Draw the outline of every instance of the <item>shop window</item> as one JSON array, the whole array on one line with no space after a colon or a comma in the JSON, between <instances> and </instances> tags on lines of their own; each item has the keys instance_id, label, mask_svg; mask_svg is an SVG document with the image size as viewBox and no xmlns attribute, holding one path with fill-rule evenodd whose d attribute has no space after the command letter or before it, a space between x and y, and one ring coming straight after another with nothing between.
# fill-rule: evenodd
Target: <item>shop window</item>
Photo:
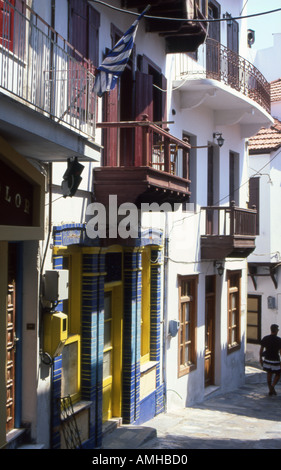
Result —
<instances>
[{"instance_id":1,"label":"shop window","mask_svg":"<svg viewBox=\"0 0 281 470\"><path fill-rule=\"evenodd\" d=\"M178 335L179 346L178 375L181 376L188 373L196 368L196 332L197 292L197 277L189 276L179 276L179 321L180 323Z\"/></svg>"},{"instance_id":2,"label":"shop window","mask_svg":"<svg viewBox=\"0 0 281 470\"><path fill-rule=\"evenodd\" d=\"M66 397L70 395L72 399L72 402L78 401L80 397L80 335L72 335L67 339L66 343L63 348L62 353L62 372L61 395L62 397Z\"/></svg>"},{"instance_id":3,"label":"shop window","mask_svg":"<svg viewBox=\"0 0 281 470\"><path fill-rule=\"evenodd\" d=\"M142 257L142 299L141 322L141 364L147 363L150 359L150 323L151 319L150 314L150 287L151 283L150 266L150 261L151 253L150 248L143 250Z\"/></svg>"},{"instance_id":4,"label":"shop window","mask_svg":"<svg viewBox=\"0 0 281 470\"><path fill-rule=\"evenodd\" d=\"M62 269L69 269L69 298L62 301L61 310L68 315L68 337L62 350L62 376L61 395L62 397L71 396L72 402L76 402L80 400L81 378L81 305L81 254L78 252L67 252L64 250L62 262Z\"/></svg>"},{"instance_id":5,"label":"shop window","mask_svg":"<svg viewBox=\"0 0 281 470\"><path fill-rule=\"evenodd\" d=\"M227 275L228 281L228 351L233 351L240 347L241 342L240 335L241 313L241 300L240 296L241 286L240 288L241 280L241 271L228 271Z\"/></svg>"}]
</instances>

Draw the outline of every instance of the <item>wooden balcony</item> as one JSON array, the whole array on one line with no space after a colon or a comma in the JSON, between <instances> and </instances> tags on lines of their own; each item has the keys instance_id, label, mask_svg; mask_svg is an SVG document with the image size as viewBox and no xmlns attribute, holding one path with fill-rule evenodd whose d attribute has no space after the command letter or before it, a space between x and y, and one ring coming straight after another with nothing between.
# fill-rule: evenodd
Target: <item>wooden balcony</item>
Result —
<instances>
[{"instance_id":1,"label":"wooden balcony","mask_svg":"<svg viewBox=\"0 0 281 470\"><path fill-rule=\"evenodd\" d=\"M151 7L147 14L146 20L146 28L147 32L158 33L165 38L167 53L192 52L196 51L200 44L202 44L206 38L207 32L207 23L204 21L206 17L206 12L199 9L198 0L151 0L149 3ZM144 0L122 0L123 7L128 9L137 8L139 12L143 11L147 4ZM148 16L160 18L165 18L160 20L153 18L148 18ZM183 18L182 22L177 20Z\"/></svg>"},{"instance_id":2,"label":"wooden balcony","mask_svg":"<svg viewBox=\"0 0 281 470\"><path fill-rule=\"evenodd\" d=\"M109 195L117 195L118 205L128 202L138 205L144 202L161 204L167 202L171 204L189 201L190 191L190 184L188 172L189 166L188 158L190 146L187 142L174 137L167 131L148 121L146 114L142 121L126 122L110 122L98 123L97 126L106 130L113 129L118 130L117 146L112 146L107 150L111 152L111 160L108 162L108 156L104 154L104 167L94 168L94 192L96 200L107 206ZM131 144L124 147L124 141Z\"/></svg>"},{"instance_id":3,"label":"wooden balcony","mask_svg":"<svg viewBox=\"0 0 281 470\"><path fill-rule=\"evenodd\" d=\"M255 247L256 225L256 209L245 209L236 207L234 202L228 207L205 207L201 209L205 212L205 234L201 236L201 259L223 259L227 257L234 258L245 258L254 251Z\"/></svg>"}]
</instances>

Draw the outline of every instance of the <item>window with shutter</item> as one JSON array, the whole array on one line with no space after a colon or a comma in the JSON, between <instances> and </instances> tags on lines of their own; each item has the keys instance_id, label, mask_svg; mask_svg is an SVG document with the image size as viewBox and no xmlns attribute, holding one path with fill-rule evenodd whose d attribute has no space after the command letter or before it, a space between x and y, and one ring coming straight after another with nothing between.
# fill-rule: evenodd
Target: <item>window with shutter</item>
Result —
<instances>
[{"instance_id":1,"label":"window with shutter","mask_svg":"<svg viewBox=\"0 0 281 470\"><path fill-rule=\"evenodd\" d=\"M251 208L255 206L257 211L256 220L256 235L259 235L260 231L259 230L259 211L260 203L259 205L260 193L260 178L258 177L253 177L249 179L249 208Z\"/></svg>"},{"instance_id":2,"label":"window with shutter","mask_svg":"<svg viewBox=\"0 0 281 470\"><path fill-rule=\"evenodd\" d=\"M91 61L96 66L98 66L99 56L98 58L99 43L100 14L91 6L87 4L84 0L69 0L69 42L80 54L74 54L75 57L80 63L82 59L81 56Z\"/></svg>"},{"instance_id":3,"label":"window with shutter","mask_svg":"<svg viewBox=\"0 0 281 470\"><path fill-rule=\"evenodd\" d=\"M14 10L15 0L11 0L10 5L7 1L0 0L0 44L7 49L13 52L14 32Z\"/></svg>"}]
</instances>

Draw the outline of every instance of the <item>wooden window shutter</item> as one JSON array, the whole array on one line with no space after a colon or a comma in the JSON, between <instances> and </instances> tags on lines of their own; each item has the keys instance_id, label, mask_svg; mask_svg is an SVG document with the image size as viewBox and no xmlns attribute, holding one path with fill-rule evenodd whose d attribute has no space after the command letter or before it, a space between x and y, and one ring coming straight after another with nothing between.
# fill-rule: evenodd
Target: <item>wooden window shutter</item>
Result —
<instances>
[{"instance_id":1,"label":"wooden window shutter","mask_svg":"<svg viewBox=\"0 0 281 470\"><path fill-rule=\"evenodd\" d=\"M167 120L167 91L166 93L167 87L167 80L166 78L162 73L161 78L162 85L161 87L163 91L162 92L162 121L166 122ZM166 126L167 125L162 126L165 128Z\"/></svg>"},{"instance_id":2,"label":"wooden window shutter","mask_svg":"<svg viewBox=\"0 0 281 470\"><path fill-rule=\"evenodd\" d=\"M87 57L87 5L85 2L78 0L70 0L69 6L70 10L69 19L69 40L71 44L83 57ZM81 56L77 54L75 57L77 60L81 61Z\"/></svg>"},{"instance_id":3,"label":"wooden window shutter","mask_svg":"<svg viewBox=\"0 0 281 470\"><path fill-rule=\"evenodd\" d=\"M153 121L153 89L152 91L153 83L152 76L138 71L136 73L136 121L142 121L144 113L148 116L148 120ZM135 140L135 159L134 166L143 166L142 149L142 129L136 129ZM151 156L147 155L147 161L149 162Z\"/></svg>"},{"instance_id":4,"label":"wooden window shutter","mask_svg":"<svg viewBox=\"0 0 281 470\"><path fill-rule=\"evenodd\" d=\"M89 7L89 13L88 36L88 59L97 67L99 64L99 35L100 19L100 15L95 9L90 6Z\"/></svg>"},{"instance_id":5,"label":"wooden window shutter","mask_svg":"<svg viewBox=\"0 0 281 470\"><path fill-rule=\"evenodd\" d=\"M104 157L103 166L118 166L119 161L118 154L118 130L116 127L111 129L104 129L104 151L103 153ZM110 93L106 93L104 99L104 120L107 122L118 122L118 85Z\"/></svg>"},{"instance_id":6,"label":"wooden window shutter","mask_svg":"<svg viewBox=\"0 0 281 470\"><path fill-rule=\"evenodd\" d=\"M259 210L260 206L259 202L260 196L260 178L258 177L253 177L249 179L249 206L250 210L253 206L256 206L257 213L256 218L256 235L259 235Z\"/></svg>"}]
</instances>

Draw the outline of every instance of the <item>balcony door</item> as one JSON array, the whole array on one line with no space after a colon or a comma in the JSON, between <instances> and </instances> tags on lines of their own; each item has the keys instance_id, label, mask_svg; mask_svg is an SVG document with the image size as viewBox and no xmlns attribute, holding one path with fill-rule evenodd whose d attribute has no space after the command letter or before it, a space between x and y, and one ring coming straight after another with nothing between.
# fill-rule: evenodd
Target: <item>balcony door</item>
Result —
<instances>
[{"instance_id":1,"label":"balcony door","mask_svg":"<svg viewBox=\"0 0 281 470\"><path fill-rule=\"evenodd\" d=\"M230 51L228 55L228 83L234 88L240 91L239 82L239 59L238 55L239 51L239 26L237 21L231 19L227 24L227 46Z\"/></svg>"},{"instance_id":2,"label":"balcony door","mask_svg":"<svg viewBox=\"0 0 281 470\"><path fill-rule=\"evenodd\" d=\"M216 22L209 22L209 28L208 37L206 43L206 66L207 76L213 78L218 79L220 74L220 51L219 47L220 43L220 21ZM220 7L219 3L214 0L209 1L208 8L208 19L220 19Z\"/></svg>"},{"instance_id":3,"label":"balcony door","mask_svg":"<svg viewBox=\"0 0 281 470\"><path fill-rule=\"evenodd\" d=\"M207 186L207 206L211 207L218 204L219 198L219 152L217 147L210 145L208 148ZM207 233L213 235L218 233L218 213L215 211L207 211L206 215L207 219Z\"/></svg>"},{"instance_id":4,"label":"balcony door","mask_svg":"<svg viewBox=\"0 0 281 470\"><path fill-rule=\"evenodd\" d=\"M231 204L233 200L238 208L239 204L239 154L233 153L235 152L230 152L229 157L229 202Z\"/></svg>"}]
</instances>

